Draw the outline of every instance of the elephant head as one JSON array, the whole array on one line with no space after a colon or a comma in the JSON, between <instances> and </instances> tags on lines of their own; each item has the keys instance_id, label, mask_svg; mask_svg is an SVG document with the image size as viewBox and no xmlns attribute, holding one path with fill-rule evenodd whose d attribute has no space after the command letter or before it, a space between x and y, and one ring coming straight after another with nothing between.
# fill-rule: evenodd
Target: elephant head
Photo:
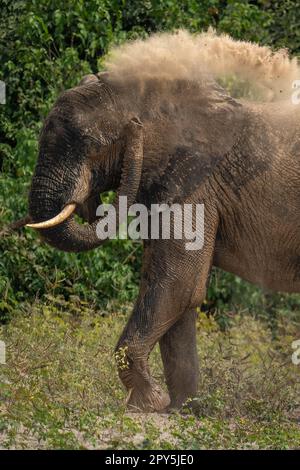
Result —
<instances>
[{"instance_id":1,"label":"elephant head","mask_svg":"<svg viewBox=\"0 0 300 470\"><path fill-rule=\"evenodd\" d=\"M143 127L138 117L117 103L116 97L112 97L110 89L100 76L91 75L84 78L78 86L63 93L58 99L44 123L39 142L39 155L29 195L29 214L31 221L27 225L39 230L43 238L54 247L66 251L85 251L96 247L104 242L96 236L96 208L100 201L100 193L112 189L117 189L116 207L120 196L127 196L129 205L133 203L139 188L143 159ZM81 215L89 223L83 224L77 223L74 217L74 213Z\"/></svg>"}]
</instances>

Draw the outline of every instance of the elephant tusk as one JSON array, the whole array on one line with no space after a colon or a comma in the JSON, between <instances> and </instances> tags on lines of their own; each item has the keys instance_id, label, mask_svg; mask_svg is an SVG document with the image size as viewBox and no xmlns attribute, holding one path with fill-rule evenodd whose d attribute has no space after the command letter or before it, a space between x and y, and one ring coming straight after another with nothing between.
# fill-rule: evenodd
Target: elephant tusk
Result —
<instances>
[{"instance_id":1,"label":"elephant tusk","mask_svg":"<svg viewBox=\"0 0 300 470\"><path fill-rule=\"evenodd\" d=\"M38 223L31 223L25 225L28 227L38 229L45 229L53 227L60 224L66 220L74 211L76 207L76 203L69 203L71 204L67 204L64 208L59 214L52 218L46 221Z\"/></svg>"}]
</instances>

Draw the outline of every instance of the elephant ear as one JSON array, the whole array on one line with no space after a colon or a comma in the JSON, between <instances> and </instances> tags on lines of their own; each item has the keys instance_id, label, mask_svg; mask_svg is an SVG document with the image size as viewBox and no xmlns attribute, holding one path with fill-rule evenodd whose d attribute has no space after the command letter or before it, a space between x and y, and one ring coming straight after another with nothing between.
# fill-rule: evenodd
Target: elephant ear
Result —
<instances>
[{"instance_id":1,"label":"elephant ear","mask_svg":"<svg viewBox=\"0 0 300 470\"><path fill-rule=\"evenodd\" d=\"M159 177L152 180L151 184L141 189L139 197L149 208L151 204L166 204L181 203L198 189L207 177L208 178L222 158L222 156L210 155L194 150L187 146L178 146L173 153L169 156L168 163L165 170Z\"/></svg>"},{"instance_id":2,"label":"elephant ear","mask_svg":"<svg viewBox=\"0 0 300 470\"><path fill-rule=\"evenodd\" d=\"M239 142L245 125L247 113L243 104L230 97L221 87L214 83L207 91L206 95L197 92L192 86L185 94L185 100L189 100L190 104L189 113L181 117L179 134L170 153L164 156L159 174L153 167L153 173L149 179L150 183L142 190L141 197L147 205L153 203L165 203L170 204L183 201L196 191L213 173L217 167L229 154L234 153L234 148Z\"/></svg>"},{"instance_id":3,"label":"elephant ear","mask_svg":"<svg viewBox=\"0 0 300 470\"><path fill-rule=\"evenodd\" d=\"M98 82L98 78L96 74L87 74L80 80L79 85L80 86L82 86L90 83L97 82Z\"/></svg>"},{"instance_id":4,"label":"elephant ear","mask_svg":"<svg viewBox=\"0 0 300 470\"><path fill-rule=\"evenodd\" d=\"M107 77L108 76L108 72L104 71L103 72L99 72L94 74L89 74L85 75L81 80L80 79L79 86L81 86L95 82L101 81Z\"/></svg>"}]
</instances>

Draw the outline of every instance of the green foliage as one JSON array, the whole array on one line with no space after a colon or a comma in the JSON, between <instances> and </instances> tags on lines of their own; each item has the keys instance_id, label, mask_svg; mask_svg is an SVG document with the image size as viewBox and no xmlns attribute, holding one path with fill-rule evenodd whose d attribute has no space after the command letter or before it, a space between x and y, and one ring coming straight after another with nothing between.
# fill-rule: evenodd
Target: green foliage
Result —
<instances>
[{"instance_id":1,"label":"green foliage","mask_svg":"<svg viewBox=\"0 0 300 470\"><path fill-rule=\"evenodd\" d=\"M258 5L254 5L253 2L244 1L228 0L222 16L219 21L218 26L221 30L230 34L237 39L245 40L249 40L262 43L269 41L269 35L268 28L272 23L272 14L268 11L262 10Z\"/></svg>"},{"instance_id":2,"label":"green foliage","mask_svg":"<svg viewBox=\"0 0 300 470\"><path fill-rule=\"evenodd\" d=\"M143 36L154 31L172 30L183 27L195 32L213 26L236 37L281 46L286 45L296 54L300 48L298 29L299 13L292 0L273 2L265 0L252 1L244 0L184 0L180 1L140 0L64 0L14 0L1 0L0 46L1 54L0 80L5 80L7 91L7 103L0 106L0 230L7 224L27 212L27 195L37 153L37 141L42 122L57 96L63 89L75 86L84 74L97 71L110 47L127 39ZM97 305L105 305L109 300L130 301L136 296L141 250L141 246L128 241L108 243L105 248L92 253L76 255L60 253L42 244L35 233L25 229L22 233L0 239L0 311L4 315L13 312L17 303L48 295L62 295L68 300L72 294ZM256 310L263 302L261 292L231 275L217 273L213 277L209 292L207 308L217 311L221 323L225 325L227 321L220 312L226 305L233 309L248 307ZM289 308L296 303L287 299L282 308Z\"/></svg>"},{"instance_id":3,"label":"green foliage","mask_svg":"<svg viewBox=\"0 0 300 470\"><path fill-rule=\"evenodd\" d=\"M293 0L277 0L270 2L270 9L272 13L273 20L269 32L271 41L273 42L279 47L289 48L292 53L299 55L300 45L300 29L299 31L300 13L299 4Z\"/></svg>"}]
</instances>

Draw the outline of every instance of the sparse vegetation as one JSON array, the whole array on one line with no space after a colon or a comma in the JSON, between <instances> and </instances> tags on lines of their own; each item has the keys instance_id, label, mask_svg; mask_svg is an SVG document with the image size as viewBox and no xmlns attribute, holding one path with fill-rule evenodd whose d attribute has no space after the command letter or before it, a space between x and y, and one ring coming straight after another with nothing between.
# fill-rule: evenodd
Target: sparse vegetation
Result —
<instances>
[{"instance_id":1,"label":"sparse vegetation","mask_svg":"<svg viewBox=\"0 0 300 470\"><path fill-rule=\"evenodd\" d=\"M117 339L126 320L129 305L110 313L97 311L75 298L68 303L59 297L42 304L23 305L8 325L2 327L1 334L7 345L7 364L0 367L1 389L0 446L18 448L95 448L163 449L248 448L293 449L299 447L300 437L299 419L300 415L300 379L298 367L291 363L291 341L299 331L296 324L281 317L278 322L280 334L276 340L272 338L272 332L265 322L252 317L239 315L231 318L230 327L223 331L213 317L207 317L203 312L198 314L198 346L201 369L199 395L195 400L193 413L187 408L185 414L161 415L144 415L128 413L125 408L125 393L118 380L113 351ZM152 356L152 369L157 380L163 382L159 351L155 350Z\"/></svg>"}]
</instances>

